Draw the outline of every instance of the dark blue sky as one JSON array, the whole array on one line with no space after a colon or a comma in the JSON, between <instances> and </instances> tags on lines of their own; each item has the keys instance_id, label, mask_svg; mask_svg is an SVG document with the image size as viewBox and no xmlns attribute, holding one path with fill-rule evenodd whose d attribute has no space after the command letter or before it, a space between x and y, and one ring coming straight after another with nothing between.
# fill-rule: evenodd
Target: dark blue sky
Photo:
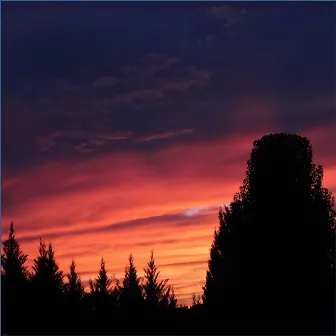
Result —
<instances>
[{"instance_id":1,"label":"dark blue sky","mask_svg":"<svg viewBox=\"0 0 336 336\"><path fill-rule=\"evenodd\" d=\"M277 103L274 119L282 131L298 131L316 124L329 124L334 118L331 102L322 110L309 111L308 100L313 95L333 96L335 88L335 4L326 2L290 3L149 2L143 3L119 2L4 2L2 6L2 45L3 133L3 164L10 166L33 164L37 161L65 155L77 155L70 147L82 144L96 133L132 133L131 137L141 137L150 134L186 129L198 130L183 139L190 142L194 137L205 139L223 136L229 132L244 132L253 125L241 125L233 130L230 126L235 103L249 96L266 96ZM108 151L129 146L129 141L102 140L104 145L87 144L87 150ZM49 135L54 143L48 152L42 150ZM163 140L158 144L153 141L151 146L167 145ZM227 128L223 133L223 122Z\"/></svg>"}]
</instances>

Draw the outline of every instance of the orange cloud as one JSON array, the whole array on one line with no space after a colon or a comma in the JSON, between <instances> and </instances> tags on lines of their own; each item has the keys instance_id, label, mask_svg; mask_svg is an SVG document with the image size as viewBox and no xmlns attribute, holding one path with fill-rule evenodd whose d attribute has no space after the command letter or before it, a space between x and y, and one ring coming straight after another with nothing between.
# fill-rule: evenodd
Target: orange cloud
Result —
<instances>
[{"instance_id":1,"label":"orange cloud","mask_svg":"<svg viewBox=\"0 0 336 336\"><path fill-rule=\"evenodd\" d=\"M168 277L174 286L180 303L190 303L192 293L201 291L205 275L214 228L218 225L217 210L220 204L229 203L244 177L246 164L254 140L264 134L257 132L240 138L222 139L217 141L179 144L152 153L129 151L96 157L86 161L51 162L31 169L19 176L6 174L2 187L4 200L3 213L3 234L7 235L9 221L14 220L23 249L29 256L29 266L37 253L38 237L42 236L46 241L52 240L61 269L67 271L70 260L74 258L85 282L97 275L100 257L104 256L110 273L122 278L129 252L133 253L140 276L153 248L162 277ZM316 162L325 165L325 185L335 191L336 161L332 154L330 138L335 130L333 126L306 132L312 141Z\"/></svg>"}]
</instances>

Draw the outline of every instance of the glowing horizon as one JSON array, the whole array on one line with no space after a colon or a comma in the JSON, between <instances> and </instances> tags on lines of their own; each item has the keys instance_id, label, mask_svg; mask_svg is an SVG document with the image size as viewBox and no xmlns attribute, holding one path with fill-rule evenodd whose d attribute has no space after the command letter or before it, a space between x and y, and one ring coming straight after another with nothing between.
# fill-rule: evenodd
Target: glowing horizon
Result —
<instances>
[{"instance_id":1,"label":"glowing horizon","mask_svg":"<svg viewBox=\"0 0 336 336\"><path fill-rule=\"evenodd\" d=\"M174 287L180 304L190 304L192 293L201 294L214 229L218 226L217 216L219 207L230 202L242 181L247 160L255 134L246 139L235 140L235 144L224 142L213 144L199 144L197 154L180 155L182 150L188 151L188 147L177 146L166 150L157 156L157 166L167 162L174 163L165 180L158 179L155 175L155 171L147 171L150 167L141 165L143 159L140 155L135 166L140 168L128 172L134 177L125 176L128 165L135 162L126 156L121 156L119 168L110 174L110 162L116 162L116 158L106 157L97 158L95 162L81 163L74 169L73 163L63 163L62 171L56 169L53 163L39 167L25 175L9 177L3 184L3 191L10 199L15 200L10 209L3 208L3 239L8 232L8 225L13 220L23 251L29 255L28 266L36 255L40 235L46 243L52 242L60 268L66 273L71 260L74 259L84 284L98 275L100 258L104 256L109 274L122 278L129 253L133 254L139 276L143 276L143 270L153 248L156 261L162 277L169 278L169 284ZM324 166L325 173L324 184L332 190L336 190L336 167L328 164ZM324 146L328 145L327 138L332 135L333 127L311 133L312 142ZM193 159L192 155L203 155L205 164L200 164L188 170L188 177L181 175L184 165ZM216 154L220 146L226 154L226 159L232 163L222 167L216 164ZM314 147L314 162L330 162L319 155L319 149ZM237 160L241 155L237 149L246 154L246 160ZM174 182L179 185L179 189L167 187ZM207 174L205 165L209 165L212 174ZM114 183L118 183L118 192L113 192ZM98 163L101 168L97 172L92 169ZM223 175L214 172L220 172L224 167L227 174ZM138 179L138 175L142 175L142 179ZM122 180L120 174L125 175Z\"/></svg>"}]
</instances>

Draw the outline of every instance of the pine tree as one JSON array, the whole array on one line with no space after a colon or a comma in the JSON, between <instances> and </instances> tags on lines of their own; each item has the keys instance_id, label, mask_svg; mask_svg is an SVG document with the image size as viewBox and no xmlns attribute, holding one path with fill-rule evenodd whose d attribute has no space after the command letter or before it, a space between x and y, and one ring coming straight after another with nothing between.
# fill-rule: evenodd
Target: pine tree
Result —
<instances>
[{"instance_id":1,"label":"pine tree","mask_svg":"<svg viewBox=\"0 0 336 336\"><path fill-rule=\"evenodd\" d=\"M65 286L66 292L70 300L77 301L83 298L85 293L85 289L80 277L76 271L76 265L74 261L73 259L70 265L70 271L66 276L68 280L68 281Z\"/></svg>"},{"instance_id":2,"label":"pine tree","mask_svg":"<svg viewBox=\"0 0 336 336\"><path fill-rule=\"evenodd\" d=\"M10 225L10 229L8 238L3 242L3 252L1 255L1 259L2 275L4 283L9 284L12 286L21 286L26 283L28 274L25 264L27 260L27 256L20 250L20 245L15 236L15 231L13 221Z\"/></svg>"},{"instance_id":3,"label":"pine tree","mask_svg":"<svg viewBox=\"0 0 336 336\"><path fill-rule=\"evenodd\" d=\"M9 235L7 239L3 241L3 250L1 256L1 280L2 284L1 292L3 313L2 311L2 327L5 332L13 332L17 331L19 327L17 323L18 320L23 321L26 313L28 299L28 273L26 265L27 257L21 250L20 245L15 236L15 230L12 222L10 225Z\"/></svg>"},{"instance_id":4,"label":"pine tree","mask_svg":"<svg viewBox=\"0 0 336 336\"><path fill-rule=\"evenodd\" d=\"M84 300L85 296L85 289L83 284L79 275L76 271L76 265L73 259L69 267L70 271L66 275L68 281L64 284L65 292L65 304L62 310L64 311L65 317L64 315L65 330L70 333L73 331L78 331L80 323L83 318L83 314L85 314L85 307L86 301Z\"/></svg>"},{"instance_id":5,"label":"pine tree","mask_svg":"<svg viewBox=\"0 0 336 336\"><path fill-rule=\"evenodd\" d=\"M50 242L47 250L46 245L42 239L40 239L40 244L38 249L39 253L38 257L33 261L33 267L34 273L32 276L32 282L34 286L35 290L37 290L45 300L52 298L60 297L63 292L64 288L63 277L63 273L60 269L55 259L55 254L52 247L52 245Z\"/></svg>"},{"instance_id":6,"label":"pine tree","mask_svg":"<svg viewBox=\"0 0 336 336\"><path fill-rule=\"evenodd\" d=\"M154 254L152 250L150 260L147 264L147 266L144 270L145 274L145 281L143 285L144 295L147 308L152 309L158 308L158 307L162 306L161 302L166 293L168 286L167 287L168 278L160 281L158 279L160 272L158 272L155 263Z\"/></svg>"},{"instance_id":7,"label":"pine tree","mask_svg":"<svg viewBox=\"0 0 336 336\"><path fill-rule=\"evenodd\" d=\"M142 292L142 287L140 283L141 279L137 275L137 271L134 265L134 260L132 254L130 254L129 259L129 265L125 267L125 274L122 282L122 286L120 296L120 304L123 309L132 310L137 310L143 307L144 300Z\"/></svg>"},{"instance_id":8,"label":"pine tree","mask_svg":"<svg viewBox=\"0 0 336 336\"><path fill-rule=\"evenodd\" d=\"M47 332L56 332L63 328L61 322L55 323L55 321L64 321L64 315L65 311L63 307L64 292L63 273L60 269L55 259L55 254L51 243L49 243L48 248L42 239L40 239L40 244L38 249L39 253L36 259L33 260L33 272L31 280L34 298L30 299L34 302L35 313L38 317L37 323L32 327L37 329L35 331L46 333Z\"/></svg>"},{"instance_id":9,"label":"pine tree","mask_svg":"<svg viewBox=\"0 0 336 336\"><path fill-rule=\"evenodd\" d=\"M93 280L95 281L89 280L89 285L94 308L98 312L107 311L111 306L113 304L111 295L113 291L111 287L112 283L112 278L109 277L106 269L105 262L103 256L101 259L99 272L98 277Z\"/></svg>"},{"instance_id":10,"label":"pine tree","mask_svg":"<svg viewBox=\"0 0 336 336\"><path fill-rule=\"evenodd\" d=\"M112 280L107 274L107 270L106 270L104 258L102 256L101 260L99 274L97 278L96 278L94 282L90 281L90 288L94 293L98 293L101 296L108 296L111 292L111 288Z\"/></svg>"}]
</instances>

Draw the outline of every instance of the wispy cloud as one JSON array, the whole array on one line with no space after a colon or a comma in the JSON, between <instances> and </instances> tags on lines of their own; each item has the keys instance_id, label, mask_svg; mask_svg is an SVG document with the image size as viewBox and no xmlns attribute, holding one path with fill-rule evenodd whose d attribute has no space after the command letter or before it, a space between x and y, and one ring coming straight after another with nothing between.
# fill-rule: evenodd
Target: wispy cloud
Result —
<instances>
[{"instance_id":1,"label":"wispy cloud","mask_svg":"<svg viewBox=\"0 0 336 336\"><path fill-rule=\"evenodd\" d=\"M105 100L108 105L133 104L135 101L145 103L162 99L168 91L174 91L182 93L192 88L203 88L210 82L212 75L211 71L204 69L199 69L194 66L183 66L180 62L178 58L156 53L149 53L142 58L137 64L124 66L124 77L122 80L124 86L129 89L124 92L116 94L111 98Z\"/></svg>"},{"instance_id":2,"label":"wispy cloud","mask_svg":"<svg viewBox=\"0 0 336 336\"><path fill-rule=\"evenodd\" d=\"M60 130L47 135L43 137L38 138L38 141L41 151L47 151L51 150L61 143L65 141L69 141L74 142L73 147L77 152L92 151L94 147L103 145L109 141L115 141L128 139L131 136L132 132L112 132L110 133L106 132L99 133L98 131L80 130Z\"/></svg>"},{"instance_id":3,"label":"wispy cloud","mask_svg":"<svg viewBox=\"0 0 336 336\"><path fill-rule=\"evenodd\" d=\"M208 16L213 18L217 20L221 20L225 22L225 27L229 30L231 30L235 28L240 24L242 23L247 12L246 9L237 7L237 5L220 4L222 5L211 6L207 11Z\"/></svg>"},{"instance_id":4,"label":"wispy cloud","mask_svg":"<svg viewBox=\"0 0 336 336\"><path fill-rule=\"evenodd\" d=\"M155 140L164 139L174 137L180 135L193 133L195 131L191 129L181 129L183 130L178 130L163 132L150 134L139 138L135 139L136 142L149 142Z\"/></svg>"}]
</instances>

